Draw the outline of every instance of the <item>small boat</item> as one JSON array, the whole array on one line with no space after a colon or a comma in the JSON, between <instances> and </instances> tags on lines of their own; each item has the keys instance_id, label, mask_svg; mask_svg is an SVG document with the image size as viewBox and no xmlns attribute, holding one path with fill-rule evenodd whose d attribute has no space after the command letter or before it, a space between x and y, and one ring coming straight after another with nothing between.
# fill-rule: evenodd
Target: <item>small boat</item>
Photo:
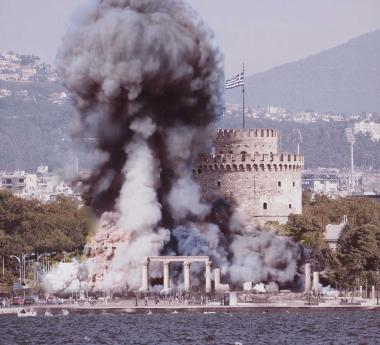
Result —
<instances>
[{"instance_id":1,"label":"small boat","mask_svg":"<svg viewBox=\"0 0 380 345\"><path fill-rule=\"evenodd\" d=\"M175 310L171 313L174 314L178 314L177 310Z\"/></svg>"},{"instance_id":2,"label":"small boat","mask_svg":"<svg viewBox=\"0 0 380 345\"><path fill-rule=\"evenodd\" d=\"M51 312L49 311L45 311L45 312L44 316L49 317L53 316Z\"/></svg>"},{"instance_id":3,"label":"small boat","mask_svg":"<svg viewBox=\"0 0 380 345\"><path fill-rule=\"evenodd\" d=\"M62 315L66 316L69 315L69 311L67 309L63 309L62 311Z\"/></svg>"},{"instance_id":4,"label":"small boat","mask_svg":"<svg viewBox=\"0 0 380 345\"><path fill-rule=\"evenodd\" d=\"M28 312L27 310L23 308L23 309L20 310L17 314L18 317L28 317L33 316L31 317L37 316L37 314L35 310L34 309L30 309Z\"/></svg>"},{"instance_id":5,"label":"small boat","mask_svg":"<svg viewBox=\"0 0 380 345\"><path fill-rule=\"evenodd\" d=\"M203 312L203 314L216 314L216 312L214 311L207 311Z\"/></svg>"},{"instance_id":6,"label":"small boat","mask_svg":"<svg viewBox=\"0 0 380 345\"><path fill-rule=\"evenodd\" d=\"M149 310L147 314L150 315L152 315L153 314L151 310Z\"/></svg>"}]
</instances>

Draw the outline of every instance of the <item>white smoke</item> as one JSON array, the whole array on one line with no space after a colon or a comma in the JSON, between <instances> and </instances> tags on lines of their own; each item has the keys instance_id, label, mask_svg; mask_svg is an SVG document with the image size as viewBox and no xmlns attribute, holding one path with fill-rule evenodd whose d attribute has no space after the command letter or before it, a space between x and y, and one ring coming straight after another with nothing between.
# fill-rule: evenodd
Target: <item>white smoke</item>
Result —
<instances>
[{"instance_id":1,"label":"white smoke","mask_svg":"<svg viewBox=\"0 0 380 345\"><path fill-rule=\"evenodd\" d=\"M210 212L210 206L201 201L200 186L193 180L192 173L192 167L194 163L193 159L199 155L204 147L204 135L208 135L207 130L202 131L188 126L180 126L166 129L166 135L167 157L174 168L175 175L171 190L168 194L167 200L170 206L173 217L178 220L185 219L190 214L198 216L201 220Z\"/></svg>"},{"instance_id":2,"label":"white smoke","mask_svg":"<svg viewBox=\"0 0 380 345\"><path fill-rule=\"evenodd\" d=\"M209 255L215 266L221 268L223 274L229 274L232 283L240 284L245 281L263 282L274 281L284 283L293 279L297 268L298 251L287 239L265 232L253 231L248 234L236 213L229 215L224 222L214 221L212 206L202 201L199 187L193 179L191 172L198 155L208 149L210 137L209 125L222 112L224 87L223 60L211 31L188 5L179 0L99 0L94 7L88 8L64 38L58 57L59 72L64 80L80 113L82 126L78 133L96 133L97 148L104 153L106 158L93 173L90 179L83 182L87 192L92 196L92 208L102 214L97 233L87 249L88 258L87 264L89 280L93 289L138 289L141 283L140 278L141 263L145 256L165 254L176 255ZM152 269L151 276L160 277L162 272Z\"/></svg>"},{"instance_id":3,"label":"white smoke","mask_svg":"<svg viewBox=\"0 0 380 345\"><path fill-rule=\"evenodd\" d=\"M258 283L262 282L275 281L281 283L285 283L291 281L297 273L297 265L300 255L297 246L284 236L279 236L269 232L253 230L253 232L239 235L235 235L230 247L233 254L233 258L229 270L232 283L238 283L244 281L252 281Z\"/></svg>"},{"instance_id":4,"label":"white smoke","mask_svg":"<svg viewBox=\"0 0 380 345\"><path fill-rule=\"evenodd\" d=\"M44 276L43 285L47 291L58 292L74 292L79 290L88 288L88 280L86 274L82 275L86 268L75 260L71 263L59 263L57 267Z\"/></svg>"},{"instance_id":5,"label":"white smoke","mask_svg":"<svg viewBox=\"0 0 380 345\"><path fill-rule=\"evenodd\" d=\"M131 127L135 132L135 138L126 146L127 161L123 169L125 176L125 181L120 192L120 196L117 202L117 208L121 215L119 225L124 231L131 233L137 233L152 232L161 219L161 207L158 201L156 192L159 175L159 169L153 153L146 141L153 133L156 128L150 119L144 119L133 122Z\"/></svg>"}]
</instances>

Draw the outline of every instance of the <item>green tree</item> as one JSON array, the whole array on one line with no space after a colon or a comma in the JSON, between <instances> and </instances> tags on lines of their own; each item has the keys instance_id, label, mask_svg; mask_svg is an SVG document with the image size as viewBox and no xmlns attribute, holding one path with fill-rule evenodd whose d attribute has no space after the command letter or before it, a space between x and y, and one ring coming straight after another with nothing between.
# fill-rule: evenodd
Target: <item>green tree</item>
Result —
<instances>
[{"instance_id":1,"label":"green tree","mask_svg":"<svg viewBox=\"0 0 380 345\"><path fill-rule=\"evenodd\" d=\"M89 214L84 207L80 207L79 203L68 198L60 197L54 202L44 204L37 200L27 200L19 198L7 191L0 191L0 257L6 257L7 268L12 271L16 272L16 261L8 259L10 255L19 255L22 253L35 252L33 253L53 252L57 253L59 259L63 251L80 253L91 230L91 224Z\"/></svg>"}]
</instances>

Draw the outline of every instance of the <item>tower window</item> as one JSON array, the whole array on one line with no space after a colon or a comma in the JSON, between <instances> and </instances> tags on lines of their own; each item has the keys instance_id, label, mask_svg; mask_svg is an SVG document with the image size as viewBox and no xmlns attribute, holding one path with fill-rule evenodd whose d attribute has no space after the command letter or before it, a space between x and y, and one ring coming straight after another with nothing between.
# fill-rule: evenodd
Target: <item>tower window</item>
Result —
<instances>
[{"instance_id":1,"label":"tower window","mask_svg":"<svg viewBox=\"0 0 380 345\"><path fill-rule=\"evenodd\" d=\"M199 175L200 174L202 173L202 170L200 169L197 170Z\"/></svg>"},{"instance_id":2,"label":"tower window","mask_svg":"<svg viewBox=\"0 0 380 345\"><path fill-rule=\"evenodd\" d=\"M263 204L263 209L266 210L267 208L267 204L265 201Z\"/></svg>"},{"instance_id":3,"label":"tower window","mask_svg":"<svg viewBox=\"0 0 380 345\"><path fill-rule=\"evenodd\" d=\"M289 204L289 209L293 208L292 207L292 204Z\"/></svg>"},{"instance_id":4,"label":"tower window","mask_svg":"<svg viewBox=\"0 0 380 345\"><path fill-rule=\"evenodd\" d=\"M293 181L293 187L295 187L295 181Z\"/></svg>"},{"instance_id":5,"label":"tower window","mask_svg":"<svg viewBox=\"0 0 380 345\"><path fill-rule=\"evenodd\" d=\"M281 181L278 181L278 187L281 187Z\"/></svg>"},{"instance_id":6,"label":"tower window","mask_svg":"<svg viewBox=\"0 0 380 345\"><path fill-rule=\"evenodd\" d=\"M217 186L220 187L221 187L221 182L219 181L217 181Z\"/></svg>"}]
</instances>

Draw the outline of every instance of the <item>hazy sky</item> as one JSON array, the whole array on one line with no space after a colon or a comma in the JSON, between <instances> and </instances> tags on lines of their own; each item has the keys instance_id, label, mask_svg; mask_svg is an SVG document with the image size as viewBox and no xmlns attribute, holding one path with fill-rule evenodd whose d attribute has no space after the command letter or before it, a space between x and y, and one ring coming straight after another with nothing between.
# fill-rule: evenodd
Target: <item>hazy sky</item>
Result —
<instances>
[{"instance_id":1,"label":"hazy sky","mask_svg":"<svg viewBox=\"0 0 380 345\"><path fill-rule=\"evenodd\" d=\"M196 8L215 31L218 41L225 56L227 76L239 72L244 60L248 74L265 70L277 65L298 59L345 42L351 38L366 32L380 28L380 0L186 0ZM61 38L65 31L70 17L78 6L90 0L0 0L0 52L12 50L17 52L38 54L44 61L53 62Z\"/></svg>"}]
</instances>

